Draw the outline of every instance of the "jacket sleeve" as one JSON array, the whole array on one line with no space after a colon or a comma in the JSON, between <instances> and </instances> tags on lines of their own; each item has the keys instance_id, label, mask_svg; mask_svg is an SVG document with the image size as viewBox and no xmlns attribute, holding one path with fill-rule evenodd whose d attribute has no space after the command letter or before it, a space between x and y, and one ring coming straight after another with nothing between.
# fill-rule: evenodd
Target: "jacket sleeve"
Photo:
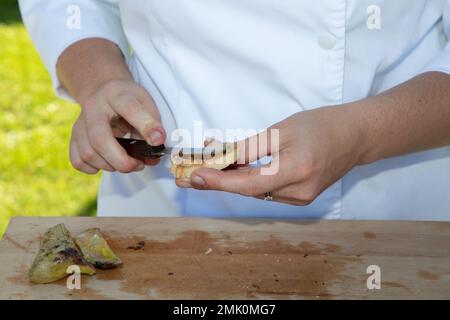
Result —
<instances>
[{"instance_id":1,"label":"jacket sleeve","mask_svg":"<svg viewBox=\"0 0 450 320\"><path fill-rule=\"evenodd\" d=\"M430 64L425 68L424 72L431 71L437 71L445 73L450 74L450 42L447 40L450 39L450 0L446 0L444 4L443 11L443 19L442 23L443 25L443 29L447 42L445 46L443 51L436 57L432 60Z\"/></svg>"},{"instance_id":2,"label":"jacket sleeve","mask_svg":"<svg viewBox=\"0 0 450 320\"><path fill-rule=\"evenodd\" d=\"M68 97L56 74L56 64L59 57L65 49L75 42L88 38L101 38L109 40L115 43L121 49L123 54L127 58L129 54L129 47L121 25L121 22L117 0L19 0L20 9L24 23L43 61L49 72L58 95Z\"/></svg>"}]
</instances>

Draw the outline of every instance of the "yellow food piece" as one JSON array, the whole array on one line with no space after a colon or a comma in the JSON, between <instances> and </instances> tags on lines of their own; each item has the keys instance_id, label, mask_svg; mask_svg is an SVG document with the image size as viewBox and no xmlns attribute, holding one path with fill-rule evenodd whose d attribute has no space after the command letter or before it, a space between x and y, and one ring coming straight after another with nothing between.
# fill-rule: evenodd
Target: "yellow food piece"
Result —
<instances>
[{"instance_id":1,"label":"yellow food piece","mask_svg":"<svg viewBox=\"0 0 450 320\"><path fill-rule=\"evenodd\" d=\"M46 283L50 283L62 279L68 275L67 270L69 266L76 265L79 267L82 274L93 275L96 273L95 268L84 259L81 253L72 239L70 234L64 224L60 224L51 228L45 233L41 242L39 250L29 271L29 278L31 282L39 284Z\"/></svg>"},{"instance_id":2,"label":"yellow food piece","mask_svg":"<svg viewBox=\"0 0 450 320\"><path fill-rule=\"evenodd\" d=\"M82 253L87 262L91 263L96 267L100 269L107 269L116 267L122 264L121 258L117 257L110 247L98 228L92 228L86 230L75 237L75 241Z\"/></svg>"}]
</instances>

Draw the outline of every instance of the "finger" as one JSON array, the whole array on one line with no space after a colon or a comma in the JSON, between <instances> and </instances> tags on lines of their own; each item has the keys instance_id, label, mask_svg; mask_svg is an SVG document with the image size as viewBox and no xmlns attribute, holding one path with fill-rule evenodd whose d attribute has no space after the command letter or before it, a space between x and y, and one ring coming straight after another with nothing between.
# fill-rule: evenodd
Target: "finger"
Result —
<instances>
[{"instance_id":1,"label":"finger","mask_svg":"<svg viewBox=\"0 0 450 320\"><path fill-rule=\"evenodd\" d=\"M160 158L155 158L157 159L144 159L143 161L146 166L155 166L159 164L161 160Z\"/></svg>"},{"instance_id":2,"label":"finger","mask_svg":"<svg viewBox=\"0 0 450 320\"><path fill-rule=\"evenodd\" d=\"M205 190L209 189L230 192L250 196L257 196L273 190L278 189L293 182L291 171L287 162L285 168L272 175L266 175L265 171L270 169L271 164L261 167L246 167L236 170L221 171L219 170L202 168L195 171L192 176L190 181L193 187L197 189ZM274 161L279 161L278 157L274 157Z\"/></svg>"},{"instance_id":3,"label":"finger","mask_svg":"<svg viewBox=\"0 0 450 320\"><path fill-rule=\"evenodd\" d=\"M153 99L147 91L146 89L139 85L134 85L131 89L136 95L141 103L148 108L149 113L153 116L153 118L159 120L157 121L161 122L161 119L160 114Z\"/></svg>"},{"instance_id":4,"label":"finger","mask_svg":"<svg viewBox=\"0 0 450 320\"><path fill-rule=\"evenodd\" d=\"M85 129L78 129L74 135L74 143L76 146L79 155L82 160L86 163L95 168L100 170L104 170L109 172L113 172L115 171L113 167L94 150L89 141L87 133Z\"/></svg>"},{"instance_id":5,"label":"finger","mask_svg":"<svg viewBox=\"0 0 450 320\"><path fill-rule=\"evenodd\" d=\"M287 198L275 195L272 193L271 192L272 199L271 201L288 204L290 205L299 206L306 206L310 204L310 202L309 202L298 200ZM254 197L261 200L266 200L266 195L261 195L259 196Z\"/></svg>"},{"instance_id":6,"label":"finger","mask_svg":"<svg viewBox=\"0 0 450 320\"><path fill-rule=\"evenodd\" d=\"M190 180L186 179L176 179L175 182L178 187L183 188L192 188L192 186L190 182Z\"/></svg>"},{"instance_id":7,"label":"finger","mask_svg":"<svg viewBox=\"0 0 450 320\"><path fill-rule=\"evenodd\" d=\"M159 164L161 160L160 158L157 158L153 159L143 159L144 164L147 166L155 166ZM141 140L144 138L134 129L132 129L131 132L131 139L136 139Z\"/></svg>"},{"instance_id":8,"label":"finger","mask_svg":"<svg viewBox=\"0 0 450 320\"><path fill-rule=\"evenodd\" d=\"M93 175L94 174L98 173L98 169L91 166L83 161L80 156L77 148L75 144L76 143L71 142L70 145L70 160L73 167L77 170L84 173Z\"/></svg>"},{"instance_id":9,"label":"finger","mask_svg":"<svg viewBox=\"0 0 450 320\"><path fill-rule=\"evenodd\" d=\"M144 138L142 136L136 129L132 128L131 127L130 133L130 137L131 139L144 140Z\"/></svg>"},{"instance_id":10,"label":"finger","mask_svg":"<svg viewBox=\"0 0 450 320\"><path fill-rule=\"evenodd\" d=\"M323 187L322 189L315 187L315 182L305 181L301 183L294 183L275 190L269 191L273 201L282 202L291 204L304 206L312 203L327 187ZM265 195L261 195L256 198L264 199Z\"/></svg>"},{"instance_id":11,"label":"finger","mask_svg":"<svg viewBox=\"0 0 450 320\"><path fill-rule=\"evenodd\" d=\"M275 190L271 192L272 197L278 201L278 199L282 200L295 202L299 202L305 205L312 203L327 187L317 188L314 182L305 181L304 183L296 183L282 187L282 188Z\"/></svg>"},{"instance_id":12,"label":"finger","mask_svg":"<svg viewBox=\"0 0 450 320\"><path fill-rule=\"evenodd\" d=\"M114 135L116 137L128 137L128 136L133 130L133 129L130 124L121 117L119 116L115 116L110 122L111 127ZM142 139L141 135L138 139Z\"/></svg>"},{"instance_id":13,"label":"finger","mask_svg":"<svg viewBox=\"0 0 450 320\"><path fill-rule=\"evenodd\" d=\"M250 137L244 140L237 142L238 152L238 164L248 164L267 156L278 153L280 151L279 142L279 134L278 129L270 128L256 135Z\"/></svg>"},{"instance_id":14,"label":"finger","mask_svg":"<svg viewBox=\"0 0 450 320\"><path fill-rule=\"evenodd\" d=\"M122 94L112 98L108 98L108 102L116 113L123 117L131 126L137 130L148 143L155 146L163 144L166 138L166 134L159 119L155 117L155 110L156 108L154 104L144 97L139 98L131 94Z\"/></svg>"},{"instance_id":15,"label":"finger","mask_svg":"<svg viewBox=\"0 0 450 320\"><path fill-rule=\"evenodd\" d=\"M91 115L86 115L84 119L86 126L90 144L96 152L112 166L116 170L122 173L128 173L134 171L138 171L143 169L144 165L142 161L130 157L120 145L114 136L108 118L104 115L95 114Z\"/></svg>"}]
</instances>

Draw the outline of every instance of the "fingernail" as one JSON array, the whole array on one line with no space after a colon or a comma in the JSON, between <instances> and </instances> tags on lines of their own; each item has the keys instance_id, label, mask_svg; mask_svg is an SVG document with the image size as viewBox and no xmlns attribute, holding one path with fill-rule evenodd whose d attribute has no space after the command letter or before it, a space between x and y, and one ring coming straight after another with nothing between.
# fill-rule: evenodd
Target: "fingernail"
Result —
<instances>
[{"instance_id":1,"label":"fingernail","mask_svg":"<svg viewBox=\"0 0 450 320\"><path fill-rule=\"evenodd\" d=\"M137 171L143 171L145 169L145 165L143 164L142 164L137 167Z\"/></svg>"},{"instance_id":2,"label":"fingernail","mask_svg":"<svg viewBox=\"0 0 450 320\"><path fill-rule=\"evenodd\" d=\"M161 144L162 135L159 131L155 130L150 133L150 138L152 143L156 145Z\"/></svg>"},{"instance_id":3,"label":"fingernail","mask_svg":"<svg viewBox=\"0 0 450 320\"><path fill-rule=\"evenodd\" d=\"M203 187L206 186L206 182L205 181L202 177L198 176L193 176L191 179L192 184L194 185Z\"/></svg>"}]
</instances>

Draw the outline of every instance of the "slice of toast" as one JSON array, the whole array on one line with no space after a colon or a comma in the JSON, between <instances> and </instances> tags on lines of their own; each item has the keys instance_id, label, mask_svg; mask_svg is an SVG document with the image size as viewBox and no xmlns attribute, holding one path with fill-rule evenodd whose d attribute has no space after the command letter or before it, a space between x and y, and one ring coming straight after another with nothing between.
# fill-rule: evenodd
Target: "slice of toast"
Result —
<instances>
[{"instance_id":1,"label":"slice of toast","mask_svg":"<svg viewBox=\"0 0 450 320\"><path fill-rule=\"evenodd\" d=\"M235 164L238 158L238 154L237 145L234 143L227 143L225 144L215 141L208 145L203 159L186 157L175 155L171 157L170 172L177 180L185 180L189 181L191 176L195 170L202 168L210 168L219 170L223 170L233 164ZM223 150L223 152L219 152Z\"/></svg>"}]
</instances>

